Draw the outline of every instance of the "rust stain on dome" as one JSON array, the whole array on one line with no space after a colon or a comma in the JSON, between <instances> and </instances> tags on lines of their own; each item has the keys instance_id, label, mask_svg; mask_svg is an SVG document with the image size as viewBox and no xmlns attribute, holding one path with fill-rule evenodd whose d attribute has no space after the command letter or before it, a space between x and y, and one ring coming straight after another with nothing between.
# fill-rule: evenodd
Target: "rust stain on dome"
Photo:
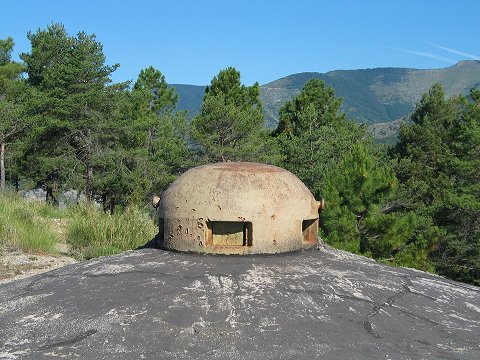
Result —
<instances>
[{"instance_id":1,"label":"rust stain on dome","mask_svg":"<svg viewBox=\"0 0 480 360\"><path fill-rule=\"evenodd\" d=\"M206 165L210 170L218 170L240 172L244 171L251 172L289 172L286 170L275 166L264 164L255 163L247 162L225 162L221 163L218 163ZM204 167L201 166L196 168L198 169Z\"/></svg>"},{"instance_id":2,"label":"rust stain on dome","mask_svg":"<svg viewBox=\"0 0 480 360\"><path fill-rule=\"evenodd\" d=\"M228 162L200 166L189 170L178 178L165 192L158 204L159 220L159 246L168 249L204 253L235 254L281 253L315 246L317 242L319 205L308 189L296 176L284 169L269 165L244 162Z\"/></svg>"}]
</instances>

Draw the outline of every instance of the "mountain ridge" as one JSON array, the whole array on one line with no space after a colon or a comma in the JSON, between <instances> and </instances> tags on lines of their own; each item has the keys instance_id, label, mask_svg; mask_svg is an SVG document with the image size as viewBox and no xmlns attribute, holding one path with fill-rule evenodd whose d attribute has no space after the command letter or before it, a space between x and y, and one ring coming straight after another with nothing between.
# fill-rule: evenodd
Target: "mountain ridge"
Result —
<instances>
[{"instance_id":1,"label":"mountain ridge","mask_svg":"<svg viewBox=\"0 0 480 360\"><path fill-rule=\"evenodd\" d=\"M480 88L480 60L462 60L450 67L435 69L420 69L397 67L383 67L349 70L333 70L325 73L315 72L304 72L288 75L260 86L260 97L264 106L267 127L274 128L278 125L278 114L280 109L286 101L291 99L299 93L307 81L313 78L318 78L325 81L326 85L334 88L336 96L343 98L342 109L350 119L371 125L394 122L410 114L421 97L434 83L439 82L444 88L447 96L453 96L459 94L467 95L472 88ZM206 86L181 84L172 84L179 96L178 110L188 110L190 118L199 113Z\"/></svg>"}]
</instances>

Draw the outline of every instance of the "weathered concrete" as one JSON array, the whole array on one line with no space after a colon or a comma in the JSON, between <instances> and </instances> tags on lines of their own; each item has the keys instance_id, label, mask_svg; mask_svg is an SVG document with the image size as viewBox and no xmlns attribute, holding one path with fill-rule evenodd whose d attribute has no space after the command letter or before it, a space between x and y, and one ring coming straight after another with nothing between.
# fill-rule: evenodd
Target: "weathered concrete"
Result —
<instances>
[{"instance_id":1,"label":"weathered concrete","mask_svg":"<svg viewBox=\"0 0 480 360\"><path fill-rule=\"evenodd\" d=\"M228 254L254 254L287 252L316 246L317 242L319 210L321 203L317 202L307 187L291 172L275 166L245 162L227 162L204 165L190 169L174 181L162 196L158 206L160 225L159 248L205 253ZM153 202L154 207L158 199Z\"/></svg>"},{"instance_id":2,"label":"weathered concrete","mask_svg":"<svg viewBox=\"0 0 480 360\"><path fill-rule=\"evenodd\" d=\"M196 255L152 249L146 249L71 265L60 269L0 286L0 358L42 359L59 357L89 359L328 359L480 359L480 289L413 270L385 266L364 258L326 248L298 253L270 256L232 256Z\"/></svg>"}]
</instances>

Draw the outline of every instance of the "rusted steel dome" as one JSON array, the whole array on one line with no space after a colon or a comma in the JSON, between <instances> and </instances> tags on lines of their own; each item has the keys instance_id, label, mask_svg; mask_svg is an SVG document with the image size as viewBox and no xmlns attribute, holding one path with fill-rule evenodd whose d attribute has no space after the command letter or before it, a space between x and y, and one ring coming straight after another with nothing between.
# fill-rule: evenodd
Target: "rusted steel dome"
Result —
<instances>
[{"instance_id":1,"label":"rusted steel dome","mask_svg":"<svg viewBox=\"0 0 480 360\"><path fill-rule=\"evenodd\" d=\"M250 254L287 252L313 246L317 243L319 209L323 204L316 201L308 189L296 176L284 169L270 165L242 162L231 162L205 165L190 169L178 178L164 193L158 205L159 219L159 246L168 249L206 253L229 254Z\"/></svg>"}]
</instances>

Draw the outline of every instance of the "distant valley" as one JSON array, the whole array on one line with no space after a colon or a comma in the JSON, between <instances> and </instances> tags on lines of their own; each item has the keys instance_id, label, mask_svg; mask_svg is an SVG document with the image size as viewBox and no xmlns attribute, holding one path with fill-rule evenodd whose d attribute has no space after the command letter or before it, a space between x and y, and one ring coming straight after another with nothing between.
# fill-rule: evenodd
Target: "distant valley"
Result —
<instances>
[{"instance_id":1,"label":"distant valley","mask_svg":"<svg viewBox=\"0 0 480 360\"><path fill-rule=\"evenodd\" d=\"M342 97L343 101L342 109L346 112L349 118L362 123L366 123L377 138L390 137L398 128L400 120L411 112L423 94L436 82L442 83L447 95L468 94L471 88L480 88L480 61L474 60L462 61L451 67L438 69L379 68L355 70L338 70L325 73L308 72L290 75L261 86L261 99L263 103L266 117L266 127L275 128L278 124L278 112L285 102L299 93L307 81L313 78L318 78L334 88L336 96ZM190 118L198 114L203 98L205 86L172 84L179 96L178 110L188 110Z\"/></svg>"}]
</instances>

